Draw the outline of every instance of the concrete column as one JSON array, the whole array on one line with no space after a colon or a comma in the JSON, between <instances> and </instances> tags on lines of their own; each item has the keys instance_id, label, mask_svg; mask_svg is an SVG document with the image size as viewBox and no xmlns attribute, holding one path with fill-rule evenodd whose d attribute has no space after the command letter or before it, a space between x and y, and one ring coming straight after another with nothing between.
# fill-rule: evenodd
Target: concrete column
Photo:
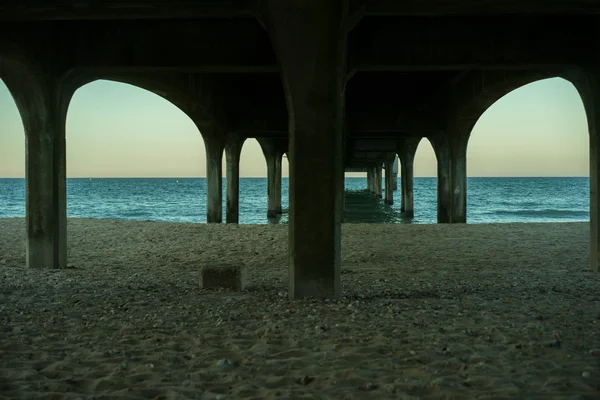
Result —
<instances>
[{"instance_id":1,"label":"concrete column","mask_svg":"<svg viewBox=\"0 0 600 400\"><path fill-rule=\"evenodd\" d=\"M391 205L393 204L394 180L393 166L395 159L395 154L392 154L385 158L385 201L384 199L385 204Z\"/></svg>"},{"instance_id":2,"label":"concrete column","mask_svg":"<svg viewBox=\"0 0 600 400\"><path fill-rule=\"evenodd\" d=\"M596 69L577 70L569 71L565 78L569 79L577 88L582 99L585 109L588 123L590 150L589 156L590 174L590 239L589 254L590 270L596 272L600 271L600 197L598 191L600 187L600 141L598 137L600 130L600 70Z\"/></svg>"},{"instance_id":3,"label":"concrete column","mask_svg":"<svg viewBox=\"0 0 600 400\"><path fill-rule=\"evenodd\" d=\"M71 97L79 85L65 75L48 72L43 66L32 66L0 58L0 78L5 82L15 101L22 119L25 133L26 148L26 258L27 266L31 268L65 268L67 263L66 207L66 149L65 128L66 116Z\"/></svg>"},{"instance_id":4,"label":"concrete column","mask_svg":"<svg viewBox=\"0 0 600 400\"><path fill-rule=\"evenodd\" d=\"M421 139L422 138L403 138L397 142L397 151L399 155L401 174L401 211L405 218L414 218L414 159L418 145Z\"/></svg>"},{"instance_id":5,"label":"concrete column","mask_svg":"<svg viewBox=\"0 0 600 400\"><path fill-rule=\"evenodd\" d=\"M341 1L303 0L266 0L259 3L262 22L268 31L280 64L289 117L289 135L290 195L289 217L290 298L310 297L340 298L340 268L342 193L339 180L343 170L342 153L343 131L343 110L347 32L343 25L344 14Z\"/></svg>"},{"instance_id":6,"label":"concrete column","mask_svg":"<svg viewBox=\"0 0 600 400\"><path fill-rule=\"evenodd\" d=\"M438 164L438 223L466 223L466 154L469 130L467 134L457 131L448 131L451 133L438 134L431 137L431 141L435 152Z\"/></svg>"},{"instance_id":7,"label":"concrete column","mask_svg":"<svg viewBox=\"0 0 600 400\"><path fill-rule=\"evenodd\" d=\"M382 178L383 180L382 166L378 165L375 170L375 193L378 198L382 198Z\"/></svg>"},{"instance_id":8,"label":"concrete column","mask_svg":"<svg viewBox=\"0 0 600 400\"><path fill-rule=\"evenodd\" d=\"M222 158L226 140L226 136L215 130L210 132L203 132L204 143L206 150L206 168L207 190L207 223L222 223Z\"/></svg>"},{"instance_id":9,"label":"concrete column","mask_svg":"<svg viewBox=\"0 0 600 400\"><path fill-rule=\"evenodd\" d=\"M281 196L282 174L282 158L287 149L287 143L277 139L272 139L262 138L258 140L267 164L267 196L268 200L267 215L268 218L275 218L282 213Z\"/></svg>"},{"instance_id":10,"label":"concrete column","mask_svg":"<svg viewBox=\"0 0 600 400\"><path fill-rule=\"evenodd\" d=\"M373 169L370 167L368 167L367 170L367 188L370 192L374 193L374 180Z\"/></svg>"},{"instance_id":11,"label":"concrete column","mask_svg":"<svg viewBox=\"0 0 600 400\"><path fill-rule=\"evenodd\" d=\"M279 152L274 152L276 153L266 156L267 166L267 172L268 187L267 189L268 199L267 218L275 218L282 212L281 201L282 165L282 158L283 154Z\"/></svg>"},{"instance_id":12,"label":"concrete column","mask_svg":"<svg viewBox=\"0 0 600 400\"><path fill-rule=\"evenodd\" d=\"M226 223L239 223L239 164L242 147L245 139L235 134L229 135L229 137L225 148L226 160Z\"/></svg>"}]
</instances>

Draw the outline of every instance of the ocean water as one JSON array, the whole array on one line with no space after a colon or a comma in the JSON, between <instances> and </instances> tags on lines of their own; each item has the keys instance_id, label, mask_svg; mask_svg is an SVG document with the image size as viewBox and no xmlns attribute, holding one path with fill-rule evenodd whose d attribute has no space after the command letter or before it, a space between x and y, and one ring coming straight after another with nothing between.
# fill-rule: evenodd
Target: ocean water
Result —
<instances>
[{"instance_id":1,"label":"ocean water","mask_svg":"<svg viewBox=\"0 0 600 400\"><path fill-rule=\"evenodd\" d=\"M204 178L86 178L67 178L67 217L104 218L202 223L206 222L206 182ZM589 178L467 178L467 223L538 222L560 222L589 221ZM394 191L394 205L390 206L366 191L367 178L346 178L346 203L345 222L394 223L436 223L436 178L415 178L414 187L415 215L413 219L404 220L400 211L400 190ZM266 216L267 206L267 182L265 178L240 178L240 223L246 224L287 223L288 179L283 177L282 188L282 203L285 213L276 221L269 221ZM0 218L25 216L25 179L0 179ZM223 184L223 199L225 199L225 178ZM225 220L225 205L222 213Z\"/></svg>"}]
</instances>

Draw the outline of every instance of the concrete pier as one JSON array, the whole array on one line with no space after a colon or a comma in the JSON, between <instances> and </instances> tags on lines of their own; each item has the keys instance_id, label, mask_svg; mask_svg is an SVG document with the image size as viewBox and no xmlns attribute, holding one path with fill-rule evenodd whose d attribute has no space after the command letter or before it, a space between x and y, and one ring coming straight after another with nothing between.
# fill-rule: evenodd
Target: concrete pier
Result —
<instances>
[{"instance_id":1,"label":"concrete pier","mask_svg":"<svg viewBox=\"0 0 600 400\"><path fill-rule=\"evenodd\" d=\"M466 223L466 150L470 128L467 133L462 135L440 135L432 136L431 140L436 156L438 163L438 182L437 186L438 200L438 223Z\"/></svg>"},{"instance_id":2,"label":"concrete pier","mask_svg":"<svg viewBox=\"0 0 600 400\"><path fill-rule=\"evenodd\" d=\"M275 140L271 139L257 139L260 145L267 164L267 203L268 201L267 214L267 218L275 218L282 212L281 199L282 169L282 159L285 149L281 148Z\"/></svg>"},{"instance_id":3,"label":"concrete pier","mask_svg":"<svg viewBox=\"0 0 600 400\"><path fill-rule=\"evenodd\" d=\"M340 286L341 216L343 192L339 190L339 180L343 173L342 148L343 87L345 83L346 33L343 28L342 5L335 1L325 2L320 0L304 1L280 1L272 0L262 2L261 17L271 39L280 64L286 95L289 118L290 187L289 221L290 287L289 294L291 298L314 297L340 298Z\"/></svg>"},{"instance_id":4,"label":"concrete pier","mask_svg":"<svg viewBox=\"0 0 600 400\"><path fill-rule=\"evenodd\" d=\"M245 139L235 134L229 135L225 149L226 159L226 223L239 223L239 165L242 147Z\"/></svg>"},{"instance_id":5,"label":"concrete pier","mask_svg":"<svg viewBox=\"0 0 600 400\"><path fill-rule=\"evenodd\" d=\"M0 76L7 86L15 101L23 123L26 141L26 263L29 268L65 268L67 263L66 206L66 149L65 132L66 114L70 100L76 88L75 84L63 76L53 75L40 66L36 67L0 58Z\"/></svg>"},{"instance_id":6,"label":"concrete pier","mask_svg":"<svg viewBox=\"0 0 600 400\"><path fill-rule=\"evenodd\" d=\"M596 69L580 69L570 70L565 78L569 79L575 86L581 96L585 109L587 118L589 135L590 173L590 232L589 236L590 242L590 252L589 256L590 270L596 272L600 271L600 197L599 193L600 185L600 140L598 136L600 133L600 68Z\"/></svg>"},{"instance_id":7,"label":"concrete pier","mask_svg":"<svg viewBox=\"0 0 600 400\"><path fill-rule=\"evenodd\" d=\"M399 156L401 171L401 211L405 218L414 218L414 159L418 145L421 139L419 138L401 138L397 144L397 152Z\"/></svg>"},{"instance_id":8,"label":"concrete pier","mask_svg":"<svg viewBox=\"0 0 600 400\"><path fill-rule=\"evenodd\" d=\"M397 154L393 153L386 156L385 161L385 203L389 205L393 205L394 181L394 164Z\"/></svg>"},{"instance_id":9,"label":"concrete pier","mask_svg":"<svg viewBox=\"0 0 600 400\"><path fill-rule=\"evenodd\" d=\"M373 193L375 192L374 187L374 178L375 180L374 174L374 170L370 167L368 168L367 169L367 188L369 192Z\"/></svg>"},{"instance_id":10,"label":"concrete pier","mask_svg":"<svg viewBox=\"0 0 600 400\"><path fill-rule=\"evenodd\" d=\"M466 222L466 149L470 128L489 106L510 91L539 79L562 76L574 83L582 95L589 121L591 180L590 266L598 270L600 242L598 180L597 114L600 60L594 51L599 33L600 5L591 0L542 2L507 0L494 5L471 1L415 1L277 0L214 2L199 0L185 6L164 0L125 2L118 7L100 7L93 2L40 0L24 8L17 1L0 3L0 75L14 96L25 126L27 145L27 259L29 266L57 268L66 265L65 116L71 96L80 85L102 78L135 85L165 98L191 118L204 137L207 151L207 222L222 222L221 165L227 131L248 138L289 141L290 181L290 297L339 297L340 222L343 215L343 169L367 172L369 191L381 196L381 163L385 154L396 151L400 155L402 178L402 211L405 217L413 217L413 163L416 144L423 136L431 139L438 162L438 222ZM227 223L239 220L239 148L227 147ZM269 215L281 212L280 154L269 158ZM570 26L568 30L547 30L547 26Z\"/></svg>"},{"instance_id":11,"label":"concrete pier","mask_svg":"<svg viewBox=\"0 0 600 400\"><path fill-rule=\"evenodd\" d=\"M203 135L206 152L206 171L207 193L207 223L222 223L222 158L226 140L225 135L222 135L217 132L203 133Z\"/></svg>"},{"instance_id":12,"label":"concrete pier","mask_svg":"<svg viewBox=\"0 0 600 400\"><path fill-rule=\"evenodd\" d=\"M375 194L378 198L382 198L382 186L383 174L382 167L383 166L379 165L375 168Z\"/></svg>"}]
</instances>

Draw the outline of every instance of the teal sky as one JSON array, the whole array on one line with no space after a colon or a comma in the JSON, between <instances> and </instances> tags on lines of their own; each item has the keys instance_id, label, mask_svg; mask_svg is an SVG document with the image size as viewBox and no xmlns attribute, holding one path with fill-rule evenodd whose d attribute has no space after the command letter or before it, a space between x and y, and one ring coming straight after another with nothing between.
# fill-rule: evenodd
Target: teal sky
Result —
<instances>
[{"instance_id":1,"label":"teal sky","mask_svg":"<svg viewBox=\"0 0 600 400\"><path fill-rule=\"evenodd\" d=\"M157 95L129 85L106 81L96 81L79 89L72 99L67 118L67 176L73 177L205 177L205 152L201 135L191 120L176 107ZM531 83L508 94L495 103L477 122L469 142L467 164L468 176L589 176L589 145L585 112L581 99L573 85L562 79L556 78ZM0 81L0 177L24 177L25 147L23 128L17 108L5 85ZM243 148L239 175L245 177L266 177L266 165L259 146L255 140L248 140ZM419 146L415 160L415 176L436 176L435 156L428 140L423 140ZM284 158L284 176L288 175L288 165Z\"/></svg>"}]
</instances>

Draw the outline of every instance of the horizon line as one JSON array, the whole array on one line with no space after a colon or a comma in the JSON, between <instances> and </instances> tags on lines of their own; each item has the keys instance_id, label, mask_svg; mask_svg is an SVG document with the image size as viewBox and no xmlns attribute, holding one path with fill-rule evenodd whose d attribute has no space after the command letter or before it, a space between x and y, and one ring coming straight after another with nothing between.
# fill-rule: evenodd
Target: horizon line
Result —
<instances>
[{"instance_id":1,"label":"horizon line","mask_svg":"<svg viewBox=\"0 0 600 400\"><path fill-rule=\"evenodd\" d=\"M66 179L206 179L206 176L189 176L185 177L177 176L75 176L71 177L66 177ZM467 176L467 178L512 178L510 179L519 178L589 178L589 176L577 176L572 176ZM268 176L241 176L240 179L266 179ZM25 177L0 177L0 179L25 179ZM351 179L366 179L366 177L349 176L344 178ZM437 178L437 176L414 176L414 178ZM289 178L289 176L282 176L282 178ZM221 178L226 180L226 175ZM397 178L402 178L399 174Z\"/></svg>"}]
</instances>

